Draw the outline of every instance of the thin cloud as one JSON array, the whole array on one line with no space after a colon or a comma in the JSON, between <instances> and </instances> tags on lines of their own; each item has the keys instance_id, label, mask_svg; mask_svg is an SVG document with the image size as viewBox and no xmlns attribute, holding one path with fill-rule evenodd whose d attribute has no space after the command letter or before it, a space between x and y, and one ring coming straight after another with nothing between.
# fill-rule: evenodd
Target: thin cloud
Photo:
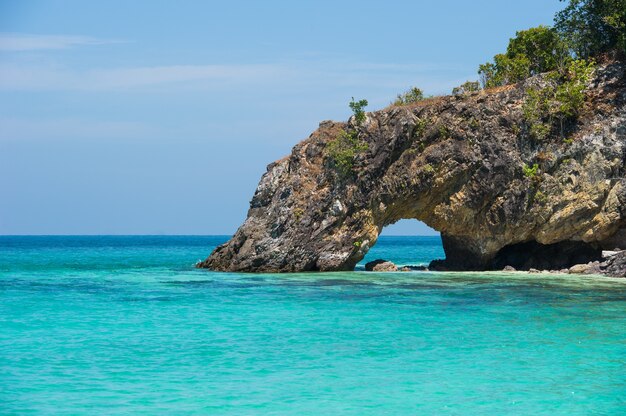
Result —
<instances>
[{"instance_id":1,"label":"thin cloud","mask_svg":"<svg viewBox=\"0 0 626 416\"><path fill-rule=\"evenodd\" d=\"M0 51L10 52L44 50L55 50L66 49L78 46L89 46L116 43L120 43L120 41L114 40L106 40L83 36L55 35L40 35L28 34L6 33L0 33Z\"/></svg>"},{"instance_id":2,"label":"thin cloud","mask_svg":"<svg viewBox=\"0 0 626 416\"><path fill-rule=\"evenodd\" d=\"M88 77L91 81L91 85L95 86L99 89L108 88L127 88L174 83L206 81L232 81L243 82L247 81L274 78L285 72L286 68L276 65L252 64L242 64L240 65L178 65L97 70L88 73Z\"/></svg>"},{"instance_id":3,"label":"thin cloud","mask_svg":"<svg viewBox=\"0 0 626 416\"><path fill-rule=\"evenodd\" d=\"M10 63L0 64L0 90L57 91L99 91L140 89L172 86L176 88L220 88L226 86L243 86L280 85L284 87L290 85L295 88L318 85L357 86L372 85L394 87L407 87L418 82L420 87L438 91L442 82L447 87L449 83L444 80L457 79L458 73L449 79L445 71L432 71L428 65L402 66L388 67L381 65L353 62L355 63L280 62L268 64L241 64L177 65L75 70L66 67Z\"/></svg>"},{"instance_id":4,"label":"thin cloud","mask_svg":"<svg viewBox=\"0 0 626 416\"><path fill-rule=\"evenodd\" d=\"M216 86L222 85L227 82L242 84L273 79L277 81L291 73L288 68L278 65L252 64L230 65L183 65L103 69L76 71L57 66L37 67L30 65L6 64L0 66L0 90L54 90L97 91L136 88L180 83L205 84Z\"/></svg>"},{"instance_id":5,"label":"thin cloud","mask_svg":"<svg viewBox=\"0 0 626 416\"><path fill-rule=\"evenodd\" d=\"M94 139L126 139L140 137L154 137L160 133L159 129L147 124L138 122L100 120L89 120L72 118L54 119L31 119L7 117L0 117L0 142L5 141L38 140L54 140L77 139L85 140Z\"/></svg>"}]
</instances>

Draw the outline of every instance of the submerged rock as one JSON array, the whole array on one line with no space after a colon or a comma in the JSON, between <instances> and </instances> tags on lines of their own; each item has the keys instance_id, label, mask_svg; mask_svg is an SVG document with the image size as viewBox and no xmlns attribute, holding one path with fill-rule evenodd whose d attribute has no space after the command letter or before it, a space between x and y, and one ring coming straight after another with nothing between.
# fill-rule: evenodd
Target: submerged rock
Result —
<instances>
[{"instance_id":1,"label":"submerged rock","mask_svg":"<svg viewBox=\"0 0 626 416\"><path fill-rule=\"evenodd\" d=\"M426 271L430 270L425 266L421 265L416 266L412 265L406 265L408 266L404 266L399 270L404 271Z\"/></svg>"},{"instance_id":2,"label":"submerged rock","mask_svg":"<svg viewBox=\"0 0 626 416\"><path fill-rule=\"evenodd\" d=\"M586 93L586 105L578 120L552 126L551 135L540 140L534 137L522 110L527 101L528 89L543 86L541 75L523 82L462 97L439 97L408 106L394 106L368 114L364 124L324 122L310 137L295 146L290 155L269 165L250 203L247 219L228 242L216 248L209 258L198 265L216 270L260 272L285 272L327 270L352 270L376 241L383 227L404 218L418 219L441 232L446 260L433 262L429 268L437 270L500 270L507 264L519 270L568 268L575 264L601 260L601 250L626 246L626 93L625 64L615 62L599 67ZM357 152L347 173L334 168L329 146L345 129L356 130L365 150ZM609 259L617 274L622 270L616 254Z\"/></svg>"}]
</instances>

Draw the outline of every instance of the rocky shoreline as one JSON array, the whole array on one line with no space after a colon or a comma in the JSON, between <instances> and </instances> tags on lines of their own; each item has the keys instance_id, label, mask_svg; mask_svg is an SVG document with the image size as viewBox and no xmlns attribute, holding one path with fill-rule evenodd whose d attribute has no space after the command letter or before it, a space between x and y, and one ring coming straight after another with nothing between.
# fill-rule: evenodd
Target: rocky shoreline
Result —
<instances>
[{"instance_id":1,"label":"rocky shoreline","mask_svg":"<svg viewBox=\"0 0 626 416\"><path fill-rule=\"evenodd\" d=\"M602 275L621 278L626 277L626 250L614 249L616 250L606 251L602 252L602 261L597 260L586 263L576 264L568 268L558 269L545 269L541 270L534 268L530 268L526 270L519 270L514 267L507 265L499 271L506 272L519 272L553 274L573 274ZM384 272L390 272L431 271L447 271L441 269L422 266L397 266L393 262L382 259L378 259L365 264L365 271Z\"/></svg>"}]
</instances>

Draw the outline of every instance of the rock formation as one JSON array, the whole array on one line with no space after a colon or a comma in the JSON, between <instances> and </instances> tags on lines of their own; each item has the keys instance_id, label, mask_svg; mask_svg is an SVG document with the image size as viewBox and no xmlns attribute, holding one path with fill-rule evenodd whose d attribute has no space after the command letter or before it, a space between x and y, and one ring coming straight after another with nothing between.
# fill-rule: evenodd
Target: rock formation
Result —
<instances>
[{"instance_id":1,"label":"rock formation","mask_svg":"<svg viewBox=\"0 0 626 416\"><path fill-rule=\"evenodd\" d=\"M374 244L383 228L401 219L416 219L441 232L446 259L430 264L433 269L460 270L501 269L508 264L519 270L568 268L574 264L600 260L601 250L626 246L626 84L624 63L614 62L599 66L588 86L583 110L576 120L553 128L561 130L541 140L532 136L522 110L530 88L543 82L539 76L518 84L461 96L438 97L407 106L394 106L370 113L362 124L324 121L310 137L295 146L290 155L269 165L251 201L247 218L229 242L216 248L209 258L197 266L226 271L277 272L352 270ZM329 162L328 145L345 129L356 130L367 148L356 155L350 175L343 175Z\"/></svg>"}]
</instances>

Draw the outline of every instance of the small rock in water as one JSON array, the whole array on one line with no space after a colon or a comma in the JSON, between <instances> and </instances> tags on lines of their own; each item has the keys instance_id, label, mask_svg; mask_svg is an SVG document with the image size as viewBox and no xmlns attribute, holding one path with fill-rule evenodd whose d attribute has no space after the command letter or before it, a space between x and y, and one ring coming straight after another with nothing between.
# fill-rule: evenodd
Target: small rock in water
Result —
<instances>
[{"instance_id":1,"label":"small rock in water","mask_svg":"<svg viewBox=\"0 0 626 416\"><path fill-rule=\"evenodd\" d=\"M533 268L530 268L528 272L531 273L541 273L541 271L537 269Z\"/></svg>"},{"instance_id":2,"label":"small rock in water","mask_svg":"<svg viewBox=\"0 0 626 416\"><path fill-rule=\"evenodd\" d=\"M508 272L512 272L517 271L513 266L508 265L503 268L503 271Z\"/></svg>"},{"instance_id":3,"label":"small rock in water","mask_svg":"<svg viewBox=\"0 0 626 416\"><path fill-rule=\"evenodd\" d=\"M385 262L383 263L377 264L377 265L373 267L373 271L382 272L397 271L398 269L396 265L394 263L390 262Z\"/></svg>"},{"instance_id":4,"label":"small rock in water","mask_svg":"<svg viewBox=\"0 0 626 416\"><path fill-rule=\"evenodd\" d=\"M397 266L393 263L389 261L381 259L379 259L366 263L365 268L366 271L375 271L379 272L396 271L398 270Z\"/></svg>"}]
</instances>

